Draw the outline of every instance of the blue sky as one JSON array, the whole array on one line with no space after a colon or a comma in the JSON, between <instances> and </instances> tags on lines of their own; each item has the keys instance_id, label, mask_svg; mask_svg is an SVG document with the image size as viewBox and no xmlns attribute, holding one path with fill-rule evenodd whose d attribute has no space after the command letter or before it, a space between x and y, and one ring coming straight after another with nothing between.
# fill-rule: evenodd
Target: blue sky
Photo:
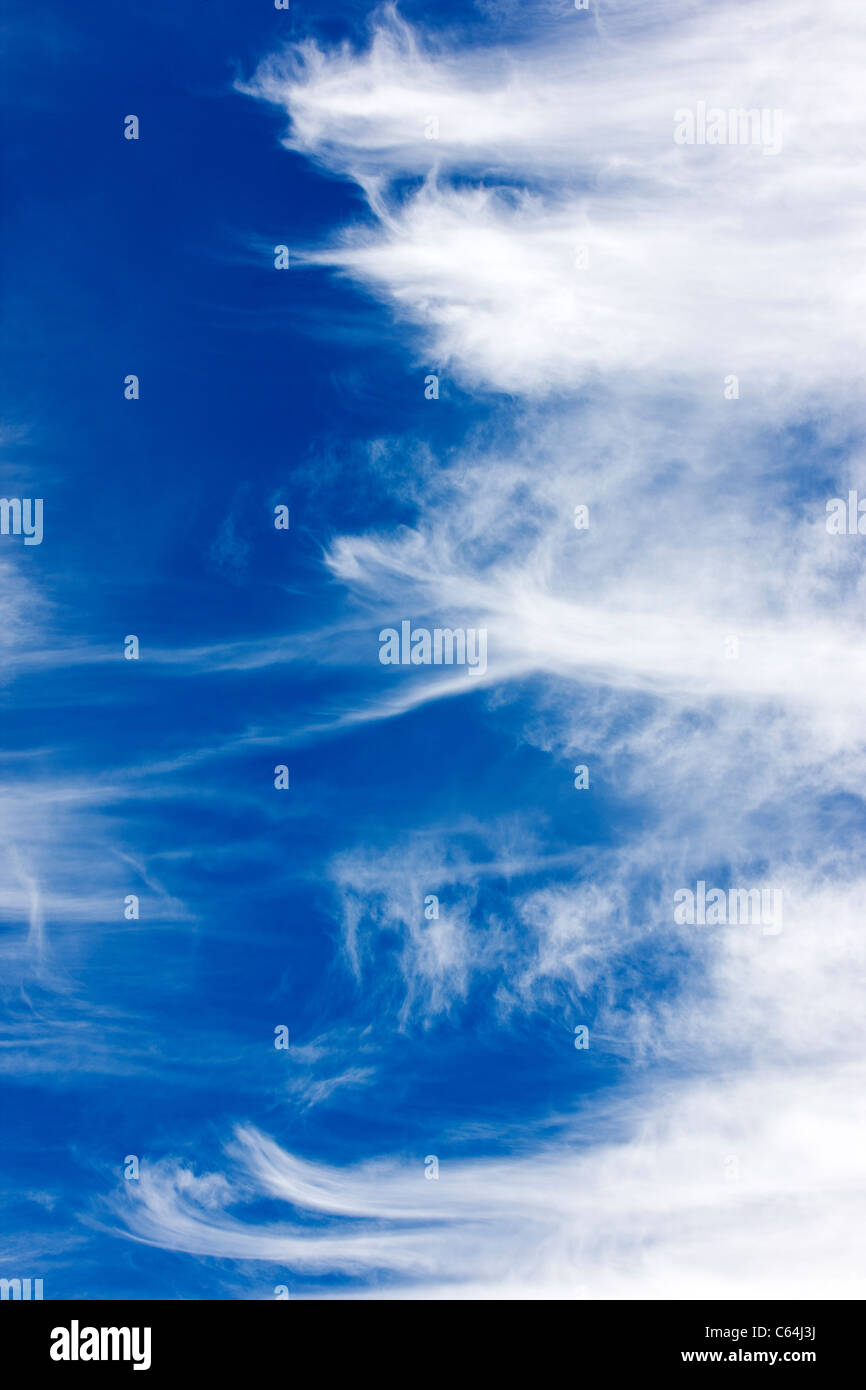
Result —
<instances>
[{"instance_id":1,"label":"blue sky","mask_svg":"<svg viewBox=\"0 0 866 1390\"><path fill-rule=\"evenodd\" d=\"M293 4L291 11L212 0L205 4L7 10L2 495L44 498L44 543L3 535L2 752L2 1275L44 1277L46 1297L147 1298L395 1297L853 1296L863 1269L851 1232L863 1199L857 1168L862 1050L863 739L862 537L829 535L825 505L862 479L856 93L865 38L853 5L834 0L831 26L808 5L636 3L384 7ZM381 665L379 631L403 622L487 631L487 671ZM784 930L676 925L672 895L698 883L783 892ZM701 103L784 111L784 144L677 145L672 113ZM126 374L140 376L140 400L123 399ZM123 660L125 635L139 636L140 660ZM125 895L140 897L140 920L123 919ZM273 529L276 505L290 507L290 530ZM140 139L122 138L127 114L139 116Z\"/></svg>"}]
</instances>

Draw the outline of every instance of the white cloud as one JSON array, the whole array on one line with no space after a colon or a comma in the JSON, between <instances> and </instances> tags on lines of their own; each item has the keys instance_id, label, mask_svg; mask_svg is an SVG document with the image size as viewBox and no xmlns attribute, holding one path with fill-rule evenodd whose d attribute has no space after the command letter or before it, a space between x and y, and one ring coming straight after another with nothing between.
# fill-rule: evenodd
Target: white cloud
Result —
<instances>
[{"instance_id":1,"label":"white cloud","mask_svg":"<svg viewBox=\"0 0 866 1390\"><path fill-rule=\"evenodd\" d=\"M357 1277L370 1296L436 1298L688 1298L825 1297L857 1298L864 1290L858 1228L865 1213L858 1154L864 1141L862 1120L849 1106L852 1088L862 1085L863 1075L815 1070L794 1077L767 1069L758 1079L670 1087L639 1107L641 1121L628 1142L602 1138L587 1147L584 1136L619 1130L636 1109L630 1104L617 1114L584 1115L564 1139L537 1152L469 1161L439 1153L439 1179L427 1182L420 1152L413 1162L391 1160L340 1170L300 1161L254 1130L240 1131L235 1145L233 1178L201 1177L170 1162L142 1168L141 1182L120 1208L133 1235L143 1241L203 1257L270 1262L275 1271L260 1283L288 1282L294 1293L313 1292L307 1277L337 1271ZM266 1195L305 1215L304 1224L253 1225L228 1209Z\"/></svg>"},{"instance_id":2,"label":"white cloud","mask_svg":"<svg viewBox=\"0 0 866 1390\"><path fill-rule=\"evenodd\" d=\"M451 35L412 31L391 11L382 13L366 53L305 45L263 65L243 90L284 107L292 119L286 145L355 180L366 192L374 218L326 250L307 250L306 260L342 269L420 328L425 357L472 385L538 394L595 383L601 374L641 373L650 385L675 382L713 400L728 373L740 375L742 394L777 404L818 389L857 398L839 364L857 356L866 290L859 247L859 151L864 135L859 93L866 43L852 0L834 0L819 12L806 0L757 6L668 4L647 19L644 6L612 6L595 32L573 14L527 9L524 38L503 47L450 46ZM770 156L759 146L684 146L673 143L674 112L700 102L731 108L781 109L784 121L783 149ZM587 248L587 268L575 267L575 246ZM430 115L438 118L438 139L424 137ZM395 183L406 177L424 180L419 188Z\"/></svg>"},{"instance_id":3,"label":"white cloud","mask_svg":"<svg viewBox=\"0 0 866 1390\"><path fill-rule=\"evenodd\" d=\"M858 207L864 36L854 4L767 4L606 8L596 29L535 8L527 37L501 50L464 46L452 32L420 37L391 16L379 20L369 52L305 50L262 68L248 89L291 114L289 145L364 188L371 215L305 260L342 269L416 328L416 355L473 386L515 393L501 424L426 467L415 526L334 538L326 561L371 630L400 617L488 627L488 707L564 774L579 760L630 809L616 843L544 863L543 829L520 850L488 826L487 861L459 856L453 824L345 853L334 864L347 960L367 989L369 960L385 935L396 941L392 974L369 995L382 1029L448 1016L476 989L502 1014L591 1000L594 1046L628 1064L627 1080L570 1120L555 1144L514 1142L508 1158L440 1154L440 1181L424 1181L422 1157L334 1169L302 1162L253 1130L240 1131L229 1177L198 1178L171 1161L149 1167L122 1213L136 1237L202 1256L272 1262L304 1277L339 1270L404 1296L528 1297L853 1297L863 1293L861 1124L852 1101L862 1084L863 863L839 806L842 793L863 810L866 574L857 538L827 536L823 503L857 484L864 460L849 438L863 417L855 371L864 294ZM673 891L718 866L783 888L786 924L780 936L675 928L668 915ZM784 148L680 147L672 141L673 111L699 102L783 109ZM359 702L344 721L392 716L462 687L415 671L378 702ZM256 1194L279 1198L323 1223L245 1223L231 1208ZM495 863L506 877L523 854L536 878L514 882L508 921L486 910L483 879ZM441 922L425 923L420 903L446 883ZM722 377L740 375L740 400L723 400ZM574 504L590 505L590 530L573 529ZM572 263L575 242L590 248L585 270ZM423 137L428 116L439 116L439 140Z\"/></svg>"}]
</instances>

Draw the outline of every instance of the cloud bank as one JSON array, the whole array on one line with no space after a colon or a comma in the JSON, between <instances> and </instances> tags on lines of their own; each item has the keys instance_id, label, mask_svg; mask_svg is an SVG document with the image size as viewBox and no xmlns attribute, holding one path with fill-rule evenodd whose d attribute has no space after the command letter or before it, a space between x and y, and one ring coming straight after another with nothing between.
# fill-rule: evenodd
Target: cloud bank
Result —
<instances>
[{"instance_id":1,"label":"cloud bank","mask_svg":"<svg viewBox=\"0 0 866 1390\"><path fill-rule=\"evenodd\" d=\"M860 80L866 39L853 4L767 4L605 6L595 18L538 6L524 32L490 43L453 30L421 34L390 9L375 17L367 50L305 44L265 62L244 90L287 111L286 146L363 191L366 213L302 259L347 277L392 314L418 363L497 405L494 424L469 421L462 445L420 466L413 524L333 537L324 562L371 631L404 617L487 628L489 660L483 683L414 669L378 700L359 699L344 726L437 707L470 687L506 740L537 752L566 783L578 762L621 804L612 844L548 845L544 787L533 785L524 822L475 824L473 852L459 849L465 819L348 847L331 862L330 885L341 960L386 1036L468 1015L487 1032L555 1016L565 1035L586 1018L613 1071L599 1096L577 1087L573 1114L555 1117L556 1139L499 1134L501 1153L443 1155L439 1179L425 1182L422 1154L339 1168L302 1160L252 1126L239 1129L224 1173L200 1176L170 1158L147 1168L138 1191L113 1208L136 1238L198 1256L279 1265L301 1293L321 1294L316 1277L344 1275L356 1297L859 1297L865 1282L855 1230L864 1205L861 1165L863 895L864 571L858 536L828 535L825 504L861 479L859 350L864 296L859 220ZM701 879L782 887L785 930L771 940L744 926L698 930L673 924L672 893ZM677 144L674 113L698 105L783 111L781 146ZM274 1221L244 1220L243 1205L265 1199L286 1205ZM429 921L419 910L427 891L442 896L442 914ZM588 507L589 527L574 527L577 506Z\"/></svg>"}]
</instances>

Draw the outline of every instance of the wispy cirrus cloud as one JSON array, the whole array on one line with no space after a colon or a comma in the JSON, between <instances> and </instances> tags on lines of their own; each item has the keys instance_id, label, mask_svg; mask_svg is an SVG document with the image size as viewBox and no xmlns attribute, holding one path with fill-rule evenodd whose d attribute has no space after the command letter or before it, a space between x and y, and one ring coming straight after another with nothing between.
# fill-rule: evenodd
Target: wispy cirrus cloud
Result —
<instances>
[{"instance_id":1,"label":"wispy cirrus cloud","mask_svg":"<svg viewBox=\"0 0 866 1390\"><path fill-rule=\"evenodd\" d=\"M653 390L668 381L710 397L730 372L773 414L806 386L857 398L839 364L856 354L865 291L858 250L858 86L865 41L849 0L836 0L828 17L801 0L796 4L726 5L707 10L687 4L609 6L597 27L578 14L531 6L524 31L506 45L462 43L452 34L414 31L389 7L376 22L366 52L304 44L264 63L243 91L284 107L292 120L285 144L358 183L368 196L373 221L348 229L332 247L305 251L308 262L340 268L418 328L426 356L475 386L542 396L631 371ZM706 106L783 112L784 147L771 156L760 145L687 147L673 142L676 110Z\"/></svg>"},{"instance_id":2,"label":"wispy cirrus cloud","mask_svg":"<svg viewBox=\"0 0 866 1390\"><path fill-rule=\"evenodd\" d=\"M384 1038L463 1021L482 1036L552 1018L563 1035L586 1017L607 1072L591 1099L577 1070L573 1111L551 1144L501 1131L495 1158L467 1143L426 1183L422 1157L333 1166L305 1161L249 1125L240 1129L221 1173L201 1177L171 1158L154 1165L113 1210L135 1238L196 1256L283 1265L304 1293L324 1274L351 1278L354 1296L574 1297L852 1296L864 1277L852 1219L864 1203L855 1157L862 1135L850 1101L862 1079L861 791L866 745L861 709L864 566L854 538L827 535L824 502L854 486L862 468L856 352L863 304L858 215L859 86L864 44L853 5L836 0L828 12L769 2L755 6L607 6L595 25L540 5L503 46L409 29L392 9L374 18L368 50L306 44L264 64L243 90L287 110L287 145L365 192L367 213L302 258L350 277L403 323L412 355L481 394L510 393L499 428L469 419L465 440L440 458L420 450L413 523L337 531L324 557L353 614L343 651L358 680L334 726L351 731L414 711L435 720L441 696L473 692L504 745L538 751L558 778L582 761L616 810L606 843L576 847L550 825L551 782L527 780L518 831L487 808L486 831L465 849L466 817L432 817L423 833L357 834L328 863L354 1026L374 1023ZM401 618L488 628L489 662L483 682L412 669L371 691L378 628ZM699 932L672 922L673 891L708 877L782 885L785 929L772 939L739 927ZM782 110L783 146L679 146L673 139L674 111L699 103ZM349 1041L302 1065L293 1092L302 1104L367 1079ZM286 1204L274 1222L242 1219L251 1198ZM424 917L425 894L440 894L440 915ZM591 511L586 532L572 524L577 503ZM729 373L739 377L738 398L722 391Z\"/></svg>"},{"instance_id":3,"label":"wispy cirrus cloud","mask_svg":"<svg viewBox=\"0 0 866 1390\"><path fill-rule=\"evenodd\" d=\"M567 1136L542 1151L471 1161L441 1156L438 1181L425 1181L423 1156L334 1169L301 1161L256 1131L241 1130L230 1148L231 1176L202 1175L166 1161L144 1172L135 1196L116 1206L136 1239L205 1258L253 1262L257 1273L247 1275L250 1295L271 1296L270 1284L288 1282L294 1294L323 1296L313 1277L339 1272L356 1280L350 1296L440 1298L630 1298L759 1297L772 1287L776 1297L856 1297L862 1286L853 1214L863 1209L856 1154L862 1141L862 1121L851 1113L847 1098L863 1076L812 1070L793 1081L783 1074L713 1086L669 1087L661 1094L629 1144L616 1140L625 1114L584 1115ZM244 1221L241 1208L255 1196L285 1204L286 1219L265 1225ZM773 1085L774 1105L766 1107L766 1083ZM292 1212L304 1213L304 1223L292 1224ZM586 1147L587 1129L599 1137Z\"/></svg>"}]
</instances>

